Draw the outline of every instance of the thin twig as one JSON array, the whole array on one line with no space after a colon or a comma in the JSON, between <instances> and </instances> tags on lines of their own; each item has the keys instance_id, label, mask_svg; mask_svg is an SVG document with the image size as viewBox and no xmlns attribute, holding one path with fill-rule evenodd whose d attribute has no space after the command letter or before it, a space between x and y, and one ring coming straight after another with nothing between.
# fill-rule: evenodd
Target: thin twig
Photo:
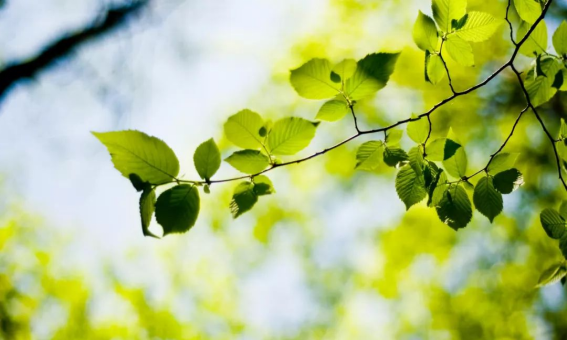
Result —
<instances>
[{"instance_id":1,"label":"thin twig","mask_svg":"<svg viewBox=\"0 0 567 340\"><path fill-rule=\"evenodd\" d=\"M512 65L512 69L515 73L528 105L531 109L535 116L539 122L543 130L550 141L553 149L557 167L559 178L567 192L567 184L563 176L563 170L562 172L561 162L558 150L557 151L556 141L547 128L538 112L535 107L532 103L529 94L521 77L521 73Z\"/></svg>"},{"instance_id":2,"label":"thin twig","mask_svg":"<svg viewBox=\"0 0 567 340\"><path fill-rule=\"evenodd\" d=\"M512 43L513 43L516 47L517 45L513 36L513 26L510 20L509 19L509 13L511 6L511 4L512 0L508 0L508 2L506 10L506 14L505 19L509 26L510 30L510 38Z\"/></svg>"},{"instance_id":3,"label":"thin twig","mask_svg":"<svg viewBox=\"0 0 567 340\"><path fill-rule=\"evenodd\" d=\"M511 67L514 72L520 77L520 73L516 71L513 64L521 46L528 38L545 16L553 0L548 0L543 9L542 13L519 42L515 43L515 48L509 60L483 81L461 92L454 91L453 95L436 104L427 111L414 118L409 118L401 120L386 127L368 130L360 130L357 128L357 133L339 143L306 157L291 161L275 164L260 172L251 175L241 176L219 180L211 180L210 182L174 179L176 181L190 183L199 185L228 182L233 181L252 178L264 174L277 168L293 164L298 164L324 154L341 146L363 135L382 132L386 133L389 130L401 125L416 121L426 117L430 123L430 129L428 135L428 140L431 134L431 124L430 115L439 108L459 97L473 92L489 83L507 68ZM554 141L537 113L531 104L528 97L528 105L534 112L540 121L544 130L552 142L559 167L560 165L557 150ZM490 163L496 154L500 152L508 142L525 110L523 110L517 119L510 134L499 151L491 156ZM355 120L355 126L357 127L356 118L354 110L351 105L351 111ZM567 191L567 185L563 179L561 172L560 177ZM477 174L483 171L481 169ZM473 175L467 178L473 177Z\"/></svg>"},{"instance_id":4,"label":"thin twig","mask_svg":"<svg viewBox=\"0 0 567 340\"><path fill-rule=\"evenodd\" d=\"M457 93L454 88L452 82L452 80L449 69L444 58L443 59L442 51L445 40L446 41L445 37L443 37L439 51L439 56L441 60L446 71L450 88L453 94L455 94Z\"/></svg>"}]
</instances>

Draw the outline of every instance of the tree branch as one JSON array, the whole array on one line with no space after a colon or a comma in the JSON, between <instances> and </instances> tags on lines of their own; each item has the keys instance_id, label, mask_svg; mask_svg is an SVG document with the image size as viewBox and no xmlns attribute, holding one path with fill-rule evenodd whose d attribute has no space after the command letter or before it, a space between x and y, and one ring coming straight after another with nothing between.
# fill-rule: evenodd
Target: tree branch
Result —
<instances>
[{"instance_id":1,"label":"tree branch","mask_svg":"<svg viewBox=\"0 0 567 340\"><path fill-rule=\"evenodd\" d=\"M0 71L0 100L4 97L15 83L23 79L32 78L42 71L50 67L56 61L62 58L68 57L73 50L86 43L108 33L125 24L127 20L137 13L148 4L150 0L137 0L126 5L110 8L102 17L95 20L89 25L84 28L61 37L45 47L42 50L39 54L25 60L8 63L8 66Z\"/></svg>"},{"instance_id":2,"label":"tree branch","mask_svg":"<svg viewBox=\"0 0 567 340\"><path fill-rule=\"evenodd\" d=\"M260 172L254 174L219 180L208 181L210 182L176 179L171 183L180 182L191 183L200 185L227 182L251 178L264 174L277 168L293 164L298 164L324 154L341 146L363 135L382 132L386 133L389 130L401 125L427 118L430 124L427 140L431 133L431 122L430 115L438 109L446 104L459 97L473 92L489 83L510 66L519 79L528 103L528 105L520 114L516 120L509 135L497 152L492 155L486 167L474 174L465 178L468 179L475 176L488 168L495 156L502 151L512 136L521 118L528 108L532 109L553 145L558 166L560 178L567 191L567 185L564 180L561 171L560 162L554 139L545 126L539 115L531 103L529 96L521 80L520 74L515 68L513 64L518 54L521 47L544 18L553 0L548 0L543 9L541 14L526 33L526 35L518 42L514 43L515 47L509 60L483 81L473 86L466 90L459 92L453 90L453 95L436 104L432 108L416 117L404 119L385 127L369 130L357 130L357 133L339 143L306 157L295 160L277 164L274 164L270 167ZM510 6L510 2L508 2L507 15ZM355 118L354 110L351 106L352 113Z\"/></svg>"}]
</instances>

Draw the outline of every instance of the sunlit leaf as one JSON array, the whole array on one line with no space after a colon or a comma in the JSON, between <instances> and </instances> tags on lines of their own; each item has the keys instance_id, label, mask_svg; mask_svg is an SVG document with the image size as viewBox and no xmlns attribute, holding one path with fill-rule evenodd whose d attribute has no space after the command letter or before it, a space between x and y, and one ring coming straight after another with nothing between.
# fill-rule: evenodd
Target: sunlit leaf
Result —
<instances>
[{"instance_id":1,"label":"sunlit leaf","mask_svg":"<svg viewBox=\"0 0 567 340\"><path fill-rule=\"evenodd\" d=\"M385 139L385 143L389 145L390 146L399 145L403 135L403 131L398 129L390 129L387 133Z\"/></svg>"},{"instance_id":2,"label":"sunlit leaf","mask_svg":"<svg viewBox=\"0 0 567 340\"><path fill-rule=\"evenodd\" d=\"M466 13L467 0L432 0L432 10L434 18L438 25L441 30L445 32L451 32L452 28L452 21L461 19Z\"/></svg>"},{"instance_id":3,"label":"sunlit leaf","mask_svg":"<svg viewBox=\"0 0 567 340\"><path fill-rule=\"evenodd\" d=\"M440 56L436 54L432 54L426 53L425 68L426 81L430 82L431 84L435 85L442 81L446 74L446 71Z\"/></svg>"},{"instance_id":4,"label":"sunlit leaf","mask_svg":"<svg viewBox=\"0 0 567 340\"><path fill-rule=\"evenodd\" d=\"M561 70L562 66L560 62L551 57L541 58L540 67L544 75L535 76L533 68L527 74L524 82L530 98L533 105L536 107L550 100L556 93L558 89L554 86L556 78L556 74Z\"/></svg>"},{"instance_id":5,"label":"sunlit leaf","mask_svg":"<svg viewBox=\"0 0 567 340\"><path fill-rule=\"evenodd\" d=\"M373 54L370 54L358 61L356 70L353 76L346 81L345 90L348 96L353 100L358 100L373 95L379 90L386 86L390 76L393 73L399 53L377 53Z\"/></svg>"},{"instance_id":6,"label":"sunlit leaf","mask_svg":"<svg viewBox=\"0 0 567 340\"><path fill-rule=\"evenodd\" d=\"M356 158L357 162L355 168L359 170L370 171L376 171L383 161L383 143L380 141L369 141L364 143L359 147L357 151Z\"/></svg>"},{"instance_id":7,"label":"sunlit leaf","mask_svg":"<svg viewBox=\"0 0 567 340\"><path fill-rule=\"evenodd\" d=\"M267 168L269 164L269 158L258 150L240 150L242 151L237 151L225 159L229 164L239 171L249 174L255 174Z\"/></svg>"},{"instance_id":8,"label":"sunlit leaf","mask_svg":"<svg viewBox=\"0 0 567 340\"><path fill-rule=\"evenodd\" d=\"M343 100L335 100L326 101L319 110L316 116L316 119L321 120L332 122L342 119L345 115L349 113L349 108L347 103Z\"/></svg>"},{"instance_id":9,"label":"sunlit leaf","mask_svg":"<svg viewBox=\"0 0 567 340\"><path fill-rule=\"evenodd\" d=\"M446 40L444 46L449 55L454 61L463 66L474 66L474 57L472 47L469 42L456 35L449 35Z\"/></svg>"},{"instance_id":10,"label":"sunlit leaf","mask_svg":"<svg viewBox=\"0 0 567 340\"><path fill-rule=\"evenodd\" d=\"M407 133L410 138L415 142L420 144L425 142L429 134L429 130L430 128L428 120L425 117L415 121L408 123L407 129ZM415 118L415 115L412 115L412 118Z\"/></svg>"},{"instance_id":11,"label":"sunlit leaf","mask_svg":"<svg viewBox=\"0 0 567 340\"><path fill-rule=\"evenodd\" d=\"M196 150L193 158L195 167L199 175L202 179L209 180L218 170L220 166L221 160L220 152L217 145L212 138L205 142L200 145Z\"/></svg>"},{"instance_id":12,"label":"sunlit leaf","mask_svg":"<svg viewBox=\"0 0 567 340\"><path fill-rule=\"evenodd\" d=\"M239 147L247 149L261 149L264 138L260 134L260 130L264 127L264 123L260 115L248 109L244 109L234 115L230 116L224 125L224 131L226 136L230 142Z\"/></svg>"},{"instance_id":13,"label":"sunlit leaf","mask_svg":"<svg viewBox=\"0 0 567 340\"><path fill-rule=\"evenodd\" d=\"M302 118L294 117L289 117L278 120L274 124L272 130L268 137L267 142L268 147L271 153L277 155L293 155L307 147L315 135L316 129L319 123L306 120Z\"/></svg>"},{"instance_id":14,"label":"sunlit leaf","mask_svg":"<svg viewBox=\"0 0 567 340\"><path fill-rule=\"evenodd\" d=\"M541 6L537 0L514 0L514 4L517 11L521 19L529 23L534 23L541 14L542 11Z\"/></svg>"},{"instance_id":15,"label":"sunlit leaf","mask_svg":"<svg viewBox=\"0 0 567 340\"><path fill-rule=\"evenodd\" d=\"M553 36L553 44L557 53L563 56L567 55L567 21L563 20L559 26L556 30Z\"/></svg>"},{"instance_id":16,"label":"sunlit leaf","mask_svg":"<svg viewBox=\"0 0 567 340\"><path fill-rule=\"evenodd\" d=\"M315 58L309 61L298 68L291 71L290 82L298 94L303 97L309 99L325 99L333 97L338 94L341 89L341 85L331 79L331 74L332 68L331 64L328 60Z\"/></svg>"},{"instance_id":17,"label":"sunlit leaf","mask_svg":"<svg viewBox=\"0 0 567 340\"><path fill-rule=\"evenodd\" d=\"M456 178L461 178L466 176L466 172L468 163L466 154L464 149L459 143L449 144L449 141L453 141L451 139L447 139L444 150L445 153L444 158L446 158L443 162L444 167L448 174ZM453 155L447 158L447 153L452 151L454 146L456 150ZM448 149L447 145L449 145L449 149ZM456 145L460 145L457 148Z\"/></svg>"},{"instance_id":18,"label":"sunlit leaf","mask_svg":"<svg viewBox=\"0 0 567 340\"><path fill-rule=\"evenodd\" d=\"M357 62L353 59L344 59L344 60L334 66L332 72L333 72L339 76L343 82L344 82L353 76L356 70L357 66Z\"/></svg>"},{"instance_id":19,"label":"sunlit leaf","mask_svg":"<svg viewBox=\"0 0 567 340\"><path fill-rule=\"evenodd\" d=\"M437 29L433 19L419 11L418 16L414 25L413 30L413 39L415 43L421 50L426 51L434 52L438 51L438 41L439 41Z\"/></svg>"},{"instance_id":20,"label":"sunlit leaf","mask_svg":"<svg viewBox=\"0 0 567 340\"><path fill-rule=\"evenodd\" d=\"M148 182L152 184L161 184L170 182L179 174L179 163L177 157L169 146L161 140L157 138L135 130L126 130L102 133L93 132L93 135L99 139L107 148L112 157L112 161L116 169L121 172L123 176L130 178L130 174L136 174L142 182Z\"/></svg>"},{"instance_id":21,"label":"sunlit leaf","mask_svg":"<svg viewBox=\"0 0 567 340\"><path fill-rule=\"evenodd\" d=\"M538 24L534 30L527 39L522 45L519 52L529 57L533 57L546 52L548 39L546 22L543 20L538 23ZM516 39L518 42L522 40L532 25L524 20L518 29Z\"/></svg>"},{"instance_id":22,"label":"sunlit leaf","mask_svg":"<svg viewBox=\"0 0 567 340\"><path fill-rule=\"evenodd\" d=\"M487 13L473 11L468 13L468 16L465 24L455 32L459 37L467 41L474 42L481 42L490 38L504 21L502 19L498 19Z\"/></svg>"}]
</instances>

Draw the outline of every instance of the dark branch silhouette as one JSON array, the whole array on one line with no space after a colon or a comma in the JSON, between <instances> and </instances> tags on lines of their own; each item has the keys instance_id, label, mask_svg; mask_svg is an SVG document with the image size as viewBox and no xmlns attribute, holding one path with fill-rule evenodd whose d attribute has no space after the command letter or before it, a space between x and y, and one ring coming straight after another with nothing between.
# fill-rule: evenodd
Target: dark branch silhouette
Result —
<instances>
[{"instance_id":1,"label":"dark branch silhouette","mask_svg":"<svg viewBox=\"0 0 567 340\"><path fill-rule=\"evenodd\" d=\"M86 27L64 35L46 46L36 55L21 61L12 62L0 71L0 101L4 98L14 84L23 79L27 79L32 78L42 71L47 69L54 64L55 61L69 56L73 50L86 43L102 36L110 32L123 25L132 17L148 4L150 0L138 0L127 4L119 6L112 7Z\"/></svg>"}]
</instances>

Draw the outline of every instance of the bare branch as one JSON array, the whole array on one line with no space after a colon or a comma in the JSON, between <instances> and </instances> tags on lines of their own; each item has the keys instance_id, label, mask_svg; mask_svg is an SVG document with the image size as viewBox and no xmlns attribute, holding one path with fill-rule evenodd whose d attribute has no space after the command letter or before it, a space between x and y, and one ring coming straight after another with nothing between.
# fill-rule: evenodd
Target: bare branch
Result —
<instances>
[{"instance_id":1,"label":"bare branch","mask_svg":"<svg viewBox=\"0 0 567 340\"><path fill-rule=\"evenodd\" d=\"M66 34L48 45L37 55L22 61L16 61L7 64L9 65L0 71L0 100L4 97L13 85L20 80L25 79L32 78L42 71L50 67L56 61L62 58L68 57L73 50L88 42L100 37L116 29L123 25L132 17L148 4L150 0L138 0L125 5L111 8L105 12L103 16L94 20L91 24L84 28L74 32Z\"/></svg>"}]
</instances>

